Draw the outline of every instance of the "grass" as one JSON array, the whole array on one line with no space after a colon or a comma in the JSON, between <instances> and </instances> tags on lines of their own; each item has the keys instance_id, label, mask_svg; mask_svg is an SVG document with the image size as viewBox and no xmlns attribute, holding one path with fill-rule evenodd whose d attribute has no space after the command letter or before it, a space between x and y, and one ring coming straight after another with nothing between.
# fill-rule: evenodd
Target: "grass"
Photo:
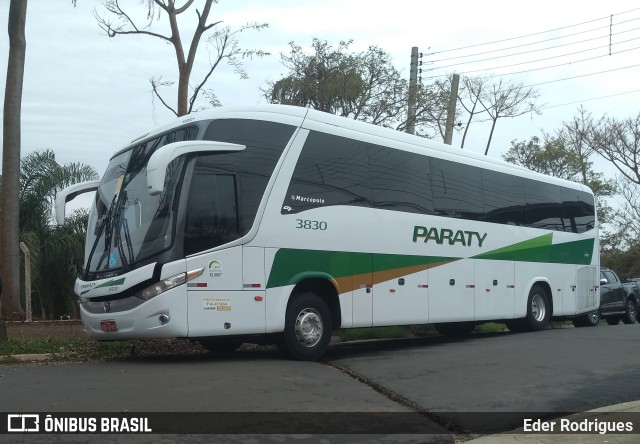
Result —
<instances>
[{"instance_id":1,"label":"grass","mask_svg":"<svg viewBox=\"0 0 640 444\"><path fill-rule=\"evenodd\" d=\"M334 333L335 336L339 336L343 341L348 341L372 339L408 338L416 336L416 330L414 326L394 326L390 327L378 327L364 328L342 329Z\"/></svg>"},{"instance_id":2,"label":"grass","mask_svg":"<svg viewBox=\"0 0 640 444\"><path fill-rule=\"evenodd\" d=\"M126 343L118 342L100 342L84 340L44 339L20 341L16 340L0 341L0 363L5 364L19 362L11 355L26 354L50 354L53 360L62 361L82 361L99 360L118 355L128 348Z\"/></svg>"},{"instance_id":3,"label":"grass","mask_svg":"<svg viewBox=\"0 0 640 444\"><path fill-rule=\"evenodd\" d=\"M0 341L0 365L9 365L21 362L12 356L20 354L49 354L54 362L86 362L101 361L113 359L125 359L135 356L143 357L148 356L204 353L204 349L198 345L185 340L173 339L160 339L140 341L101 342L85 339L39 339L35 340L18 340ZM344 341L403 338L431 336L437 334L433 325L422 324L422 325L359 328L337 330L334 334ZM476 326L475 333L496 333L508 331L504 324L491 322ZM564 328L572 325L569 320L564 322L552 322L551 328Z\"/></svg>"}]
</instances>

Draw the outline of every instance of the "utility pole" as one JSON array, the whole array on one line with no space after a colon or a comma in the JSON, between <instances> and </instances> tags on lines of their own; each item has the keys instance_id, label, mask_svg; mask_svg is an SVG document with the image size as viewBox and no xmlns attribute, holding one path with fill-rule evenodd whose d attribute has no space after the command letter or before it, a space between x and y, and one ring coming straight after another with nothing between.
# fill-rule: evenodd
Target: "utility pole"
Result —
<instances>
[{"instance_id":1,"label":"utility pole","mask_svg":"<svg viewBox=\"0 0 640 444\"><path fill-rule=\"evenodd\" d=\"M408 101L407 128L407 132L411 134L415 134L416 101L417 97L418 57L418 47L412 47L411 56Z\"/></svg>"},{"instance_id":2,"label":"utility pole","mask_svg":"<svg viewBox=\"0 0 640 444\"><path fill-rule=\"evenodd\" d=\"M446 122L444 143L450 145L451 145L452 141L453 128L455 119L455 114L459 83L459 74L453 74L451 85L451 89L450 94L447 112L447 118Z\"/></svg>"}]
</instances>

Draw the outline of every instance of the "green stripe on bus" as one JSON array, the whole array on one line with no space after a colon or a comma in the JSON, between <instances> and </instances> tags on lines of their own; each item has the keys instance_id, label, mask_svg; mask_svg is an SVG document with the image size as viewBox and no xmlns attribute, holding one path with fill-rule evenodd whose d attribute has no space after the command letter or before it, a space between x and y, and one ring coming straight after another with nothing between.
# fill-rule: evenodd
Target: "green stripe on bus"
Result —
<instances>
[{"instance_id":1,"label":"green stripe on bus","mask_svg":"<svg viewBox=\"0 0 640 444\"><path fill-rule=\"evenodd\" d=\"M552 233L545 235L481 254L472 257L472 259L507 260L525 262L543 262L565 264L570 264L587 265L591 263L595 241L593 238L570 242L556 244L552 244Z\"/></svg>"},{"instance_id":2,"label":"green stripe on bus","mask_svg":"<svg viewBox=\"0 0 640 444\"><path fill-rule=\"evenodd\" d=\"M349 291L358 282L348 282L349 277L372 274L371 284L413 273L456 261L464 258L449 257L343 252L316 250L290 249L279 249L276 253L266 288L271 288L296 284L306 277L321 277L341 281L342 291ZM520 262L538 262L586 265L591 264L595 240L589 239L557 244L552 244L553 236L551 233L471 257L470 259L515 261Z\"/></svg>"},{"instance_id":3,"label":"green stripe on bus","mask_svg":"<svg viewBox=\"0 0 640 444\"><path fill-rule=\"evenodd\" d=\"M338 279L370 273L386 272L391 270L420 267L426 268L446 262L450 262L460 259L447 257L399 255L328 251L318 250L286 249L279 249L276 254L266 288L271 288L288 285L294 285L303 277L309 277L315 273L318 277L323 274L333 279Z\"/></svg>"}]
</instances>

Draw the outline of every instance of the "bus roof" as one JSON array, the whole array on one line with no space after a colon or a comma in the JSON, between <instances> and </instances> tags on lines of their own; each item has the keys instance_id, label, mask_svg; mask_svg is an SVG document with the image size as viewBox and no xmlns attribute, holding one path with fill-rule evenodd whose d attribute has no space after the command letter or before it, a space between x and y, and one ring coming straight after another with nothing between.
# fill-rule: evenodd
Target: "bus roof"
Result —
<instances>
[{"instance_id":1,"label":"bus roof","mask_svg":"<svg viewBox=\"0 0 640 444\"><path fill-rule=\"evenodd\" d=\"M444 157L458 162L462 161L461 157L478 166L495 169L508 173L524 176L532 179L550 182L559 185L592 193L588 187L579 183L539 173L520 166L509 163L500 159L479 154L429 139L384 127L308 108L286 105L273 105L265 105L222 107L191 114L177 118L132 141L129 146L188 123L223 118L250 118L264 120L282 120L275 117L279 115L290 121L296 121L299 127L305 121L310 121L337 127L382 139L396 142L405 146L413 146L412 151L420 152L426 149L425 154L434 154L439 157ZM124 151L125 146L117 152Z\"/></svg>"}]
</instances>

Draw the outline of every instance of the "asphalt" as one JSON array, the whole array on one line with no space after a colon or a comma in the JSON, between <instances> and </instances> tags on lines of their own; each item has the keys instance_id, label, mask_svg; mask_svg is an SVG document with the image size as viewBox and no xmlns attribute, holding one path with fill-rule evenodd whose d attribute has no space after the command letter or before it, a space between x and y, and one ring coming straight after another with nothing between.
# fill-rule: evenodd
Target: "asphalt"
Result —
<instances>
[{"instance_id":1,"label":"asphalt","mask_svg":"<svg viewBox=\"0 0 640 444\"><path fill-rule=\"evenodd\" d=\"M636 443L640 442L640 401L634 401L600 408L568 416L547 421L547 431L553 422L554 433L545 433L543 422L533 420L527 424L528 430L524 430L525 425L517 429L504 433L484 436L470 440L461 440L466 443L481 444L505 444L509 443L546 444L560 443L567 444ZM12 356L18 360L29 362L43 361L51 359L50 354L24 354ZM599 427L603 427L603 423L613 427L632 428L628 433L617 433L613 432L599 433ZM578 430L591 427L590 431L579 433L571 433L571 429ZM560 428L570 429L568 433Z\"/></svg>"},{"instance_id":2,"label":"asphalt","mask_svg":"<svg viewBox=\"0 0 640 444\"><path fill-rule=\"evenodd\" d=\"M627 443L640 443L640 401L634 401L596 409L549 421L554 423L554 433L539 432L531 430L525 432L523 427L505 433L494 435L487 435L465 442L476 444L501 444L511 443L544 444L560 443L564 444ZM598 427L603 427L605 422L608 426L629 427L633 430L627 433L616 433L612 432L598 433ZM556 433L562 426L577 429L591 427L592 431L583 433ZM527 426L532 428L534 423Z\"/></svg>"}]
</instances>

